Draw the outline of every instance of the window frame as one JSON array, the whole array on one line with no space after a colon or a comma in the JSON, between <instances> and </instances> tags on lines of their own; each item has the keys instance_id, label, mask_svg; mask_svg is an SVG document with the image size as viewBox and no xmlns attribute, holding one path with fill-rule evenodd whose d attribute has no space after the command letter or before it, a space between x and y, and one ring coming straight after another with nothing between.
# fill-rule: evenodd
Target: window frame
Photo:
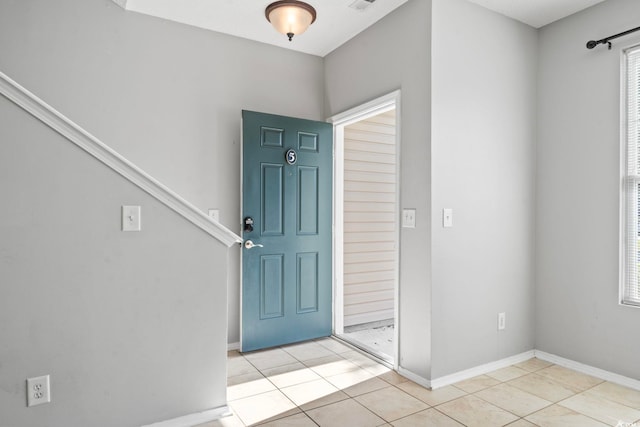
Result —
<instances>
[{"instance_id":1,"label":"window frame","mask_svg":"<svg viewBox=\"0 0 640 427\"><path fill-rule=\"evenodd\" d=\"M640 308L640 237L637 233L640 229L640 120L640 45L635 45L621 50L621 92L620 175L620 275L619 303L623 305ZM631 81L630 76L632 70L636 81ZM632 165L629 160L632 158L639 159ZM635 265L635 269L628 268L632 261ZM632 59L634 68L630 69ZM635 100L632 94L635 90ZM632 115L636 120L631 120Z\"/></svg>"}]
</instances>

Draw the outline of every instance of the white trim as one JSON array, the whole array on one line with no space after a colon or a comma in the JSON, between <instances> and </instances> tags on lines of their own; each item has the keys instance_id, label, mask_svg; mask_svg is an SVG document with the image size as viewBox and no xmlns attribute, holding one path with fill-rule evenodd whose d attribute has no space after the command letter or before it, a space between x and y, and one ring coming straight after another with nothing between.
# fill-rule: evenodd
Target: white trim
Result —
<instances>
[{"instance_id":1,"label":"white trim","mask_svg":"<svg viewBox=\"0 0 640 427\"><path fill-rule=\"evenodd\" d=\"M636 390L640 390L640 381L635 379L618 374L578 362L552 354L537 350L534 351L536 357L542 360L561 366L607 381L621 385Z\"/></svg>"},{"instance_id":2,"label":"white trim","mask_svg":"<svg viewBox=\"0 0 640 427\"><path fill-rule=\"evenodd\" d=\"M538 350L531 350L526 352L448 375L436 379L428 380L402 368L398 369L398 373L424 386L432 389L436 389L462 381L500 369L528 360L534 357L607 381L621 385L636 390L640 390L640 380L635 379L618 374L568 359L552 354Z\"/></svg>"},{"instance_id":3,"label":"white trim","mask_svg":"<svg viewBox=\"0 0 640 427\"><path fill-rule=\"evenodd\" d=\"M235 342L231 343L228 343L228 349L226 350L230 351L239 350L240 348L240 342Z\"/></svg>"},{"instance_id":4,"label":"white trim","mask_svg":"<svg viewBox=\"0 0 640 427\"><path fill-rule=\"evenodd\" d=\"M429 380L417 374L416 374L409 370L399 367L397 370L398 374L428 389L432 389L432 382Z\"/></svg>"},{"instance_id":5,"label":"white trim","mask_svg":"<svg viewBox=\"0 0 640 427\"><path fill-rule=\"evenodd\" d=\"M399 212L401 208L400 191L401 179L400 166L401 152L401 91L397 90L366 103L333 116L327 120L334 124L334 260L334 283L333 287L334 301L334 335L343 335L344 331L343 265L343 218L344 202L343 198L344 168L344 127L379 114L395 109L396 113L396 204L397 213L396 218L396 249L394 299L394 344L393 367L397 372L399 368L400 352L399 338L400 320L400 309L399 305L400 295L400 216Z\"/></svg>"},{"instance_id":6,"label":"white trim","mask_svg":"<svg viewBox=\"0 0 640 427\"><path fill-rule=\"evenodd\" d=\"M626 227L627 223L626 216L626 198L625 181L627 169L627 163L626 159L627 153L627 90L626 49L622 49L620 52L620 130L619 138L620 140L619 151L619 197L619 250L618 254L619 258L618 262L619 266L619 296L618 301L620 305L624 305L624 295L626 283L626 261L625 257L626 251Z\"/></svg>"},{"instance_id":7,"label":"white trim","mask_svg":"<svg viewBox=\"0 0 640 427\"><path fill-rule=\"evenodd\" d=\"M628 169L629 126L628 117L629 113L628 62L628 52L639 50L640 46L637 42L620 50L620 147L619 218L619 301L619 305L632 308L640 308L637 300L628 298L628 287L633 279L628 277L628 267L629 243L628 239L629 227L637 227L637 221L629 221L629 211L636 212L638 206L627 206L638 202L633 198L629 198L628 189L629 182Z\"/></svg>"},{"instance_id":8,"label":"white trim","mask_svg":"<svg viewBox=\"0 0 640 427\"><path fill-rule=\"evenodd\" d=\"M394 326L394 369L399 370L400 350L401 346L399 331L401 327L400 312L400 269L401 247L401 228L400 213L402 208L401 189L402 176L401 171L402 147L401 140L401 90L393 92L396 117L395 123L396 129L396 206L398 210L396 214L396 258L395 265L396 275L395 279L396 285L394 291L394 309L395 313Z\"/></svg>"},{"instance_id":9,"label":"white trim","mask_svg":"<svg viewBox=\"0 0 640 427\"><path fill-rule=\"evenodd\" d=\"M475 367L434 379L430 381L432 389L436 389L481 375L519 363L523 362L532 358L536 355L534 349L526 352Z\"/></svg>"},{"instance_id":10,"label":"white trim","mask_svg":"<svg viewBox=\"0 0 640 427\"><path fill-rule=\"evenodd\" d=\"M401 90L397 90L388 94L333 116L328 121L337 126L345 126L385 112L397 107L400 103Z\"/></svg>"},{"instance_id":11,"label":"white trim","mask_svg":"<svg viewBox=\"0 0 640 427\"><path fill-rule=\"evenodd\" d=\"M0 93L20 107L35 117L128 180L224 244L229 247L235 243L241 243L241 238L217 222L212 220L203 212L182 198L96 138L4 74L0 71Z\"/></svg>"},{"instance_id":12,"label":"white trim","mask_svg":"<svg viewBox=\"0 0 640 427\"><path fill-rule=\"evenodd\" d=\"M228 406L223 406L223 407L212 409L197 413L187 415L168 420L142 426L143 427L191 427L205 423L218 420L224 417L233 415Z\"/></svg>"},{"instance_id":13,"label":"white trim","mask_svg":"<svg viewBox=\"0 0 640 427\"><path fill-rule=\"evenodd\" d=\"M244 207L243 203L244 183L244 136L243 132L244 126L244 117L242 111L240 113L240 154L239 158L240 188L239 201L240 199L240 218L238 219L239 225L239 235L244 237ZM244 247L241 247L240 253L239 274L239 313L238 317L239 335L238 350L242 352L243 344L243 287L244 289L243 277Z\"/></svg>"},{"instance_id":14,"label":"white trim","mask_svg":"<svg viewBox=\"0 0 640 427\"><path fill-rule=\"evenodd\" d=\"M334 125L334 160L333 185L334 189L333 200L333 220L334 222L333 247L333 331L334 335L343 335L344 331L344 295L343 291L344 263L344 255L343 251L344 237L344 200L343 196L344 192L344 127Z\"/></svg>"}]
</instances>

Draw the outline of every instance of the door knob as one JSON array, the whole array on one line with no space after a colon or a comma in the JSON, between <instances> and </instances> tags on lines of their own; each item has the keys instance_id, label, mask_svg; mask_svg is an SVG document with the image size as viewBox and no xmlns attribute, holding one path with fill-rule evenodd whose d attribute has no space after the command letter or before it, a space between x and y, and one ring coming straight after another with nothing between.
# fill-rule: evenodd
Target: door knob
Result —
<instances>
[{"instance_id":1,"label":"door knob","mask_svg":"<svg viewBox=\"0 0 640 427\"><path fill-rule=\"evenodd\" d=\"M247 249L251 249L255 247L265 247L261 244L256 244L251 240L246 240L244 243L245 248Z\"/></svg>"}]
</instances>

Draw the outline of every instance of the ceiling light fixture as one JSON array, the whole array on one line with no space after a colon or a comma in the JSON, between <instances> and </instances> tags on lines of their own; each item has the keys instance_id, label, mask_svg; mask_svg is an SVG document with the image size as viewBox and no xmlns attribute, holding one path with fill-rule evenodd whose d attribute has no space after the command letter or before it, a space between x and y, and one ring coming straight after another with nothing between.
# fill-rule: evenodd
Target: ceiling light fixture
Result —
<instances>
[{"instance_id":1,"label":"ceiling light fixture","mask_svg":"<svg viewBox=\"0 0 640 427\"><path fill-rule=\"evenodd\" d=\"M291 0L292 1L277 1L266 7L265 14L266 18L274 27L277 31L288 36L290 42L294 35L298 35L304 33L307 29L316 19L316 11L312 6L304 2Z\"/></svg>"}]
</instances>

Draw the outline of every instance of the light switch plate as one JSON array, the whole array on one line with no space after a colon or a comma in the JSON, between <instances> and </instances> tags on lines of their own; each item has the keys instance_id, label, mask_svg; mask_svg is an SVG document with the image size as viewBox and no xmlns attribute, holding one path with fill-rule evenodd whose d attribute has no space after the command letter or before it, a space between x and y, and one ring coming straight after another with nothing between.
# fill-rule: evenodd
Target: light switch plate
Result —
<instances>
[{"instance_id":1,"label":"light switch plate","mask_svg":"<svg viewBox=\"0 0 640 427\"><path fill-rule=\"evenodd\" d=\"M443 227L448 228L453 227L453 209L449 208L445 208L444 210L443 208Z\"/></svg>"},{"instance_id":2,"label":"light switch plate","mask_svg":"<svg viewBox=\"0 0 640 427\"><path fill-rule=\"evenodd\" d=\"M504 312L500 312L502 313L498 313L498 330L504 330L506 327L506 313Z\"/></svg>"},{"instance_id":3,"label":"light switch plate","mask_svg":"<svg viewBox=\"0 0 640 427\"><path fill-rule=\"evenodd\" d=\"M405 228L415 228L416 220L416 209L403 209L402 220L402 227Z\"/></svg>"},{"instance_id":4,"label":"light switch plate","mask_svg":"<svg viewBox=\"0 0 640 427\"><path fill-rule=\"evenodd\" d=\"M141 206L122 206L122 231L141 231Z\"/></svg>"}]
</instances>

